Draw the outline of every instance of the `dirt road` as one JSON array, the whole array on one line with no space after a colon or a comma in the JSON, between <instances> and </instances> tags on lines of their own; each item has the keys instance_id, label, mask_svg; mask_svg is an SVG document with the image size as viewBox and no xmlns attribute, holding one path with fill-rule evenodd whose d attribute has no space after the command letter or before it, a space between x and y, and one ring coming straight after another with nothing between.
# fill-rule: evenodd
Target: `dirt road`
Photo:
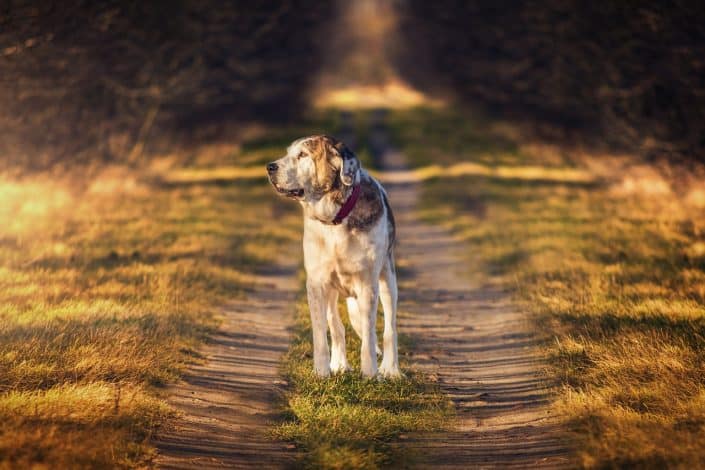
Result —
<instances>
[{"instance_id":1,"label":"dirt road","mask_svg":"<svg viewBox=\"0 0 705 470\"><path fill-rule=\"evenodd\" d=\"M470 247L454 238L446 229L422 222L418 214L421 182L386 183L396 217L399 237L397 256L400 267L400 306L399 331L414 338L413 365L438 379L443 390L452 399L458 414L450 432L410 437L398 444L416 456L421 468L556 468L570 465L555 419L548 412L549 391L540 375L541 363L526 315L513 305L510 294L499 285L473 281L472 271L482 267L469 261ZM296 290L297 247L291 247L289 265L262 277L257 288L244 299L226 307L224 324L206 350L207 362L191 369L182 382L173 388L172 404L184 414L176 427L160 438L158 464L166 468L214 468L283 467L295 462L283 443L267 439L265 433L276 416L272 406L281 388L278 364L289 343L288 325L292 319ZM388 146L388 136L381 122L370 131L370 146L382 171L381 178L406 169L405 157ZM343 139L355 140L350 125Z\"/></svg>"},{"instance_id":2,"label":"dirt road","mask_svg":"<svg viewBox=\"0 0 705 470\"><path fill-rule=\"evenodd\" d=\"M206 363L191 368L181 381L170 389L170 402L182 415L174 427L160 437L156 444L159 452L156 465L162 468L176 469L213 468L280 468L289 466L295 458L284 443L272 441L267 435L270 425L278 420L274 405L284 385L279 374L280 359L289 347L290 337L288 328L293 320L295 302L298 291L297 277L298 259L290 259L291 263L259 276L253 291L244 299L235 301L225 307L223 312L224 320L219 330L203 352L207 359Z\"/></svg>"},{"instance_id":3,"label":"dirt road","mask_svg":"<svg viewBox=\"0 0 705 470\"><path fill-rule=\"evenodd\" d=\"M564 468L570 464L554 418L549 414L548 401L549 390L540 374L541 362L527 317L512 303L510 294L500 286L473 281L472 272L482 267L469 261L472 247L457 240L444 228L427 224L420 220L418 211L421 183L386 184L397 221L399 239L396 254L401 270L399 331L414 338L413 365L426 373L438 377L442 389L452 400L457 411L457 419L451 432L410 438L402 445L418 456L420 467L447 468ZM370 136L378 165L384 170L380 178L408 169L404 156L389 146L383 124L378 124Z\"/></svg>"}]
</instances>

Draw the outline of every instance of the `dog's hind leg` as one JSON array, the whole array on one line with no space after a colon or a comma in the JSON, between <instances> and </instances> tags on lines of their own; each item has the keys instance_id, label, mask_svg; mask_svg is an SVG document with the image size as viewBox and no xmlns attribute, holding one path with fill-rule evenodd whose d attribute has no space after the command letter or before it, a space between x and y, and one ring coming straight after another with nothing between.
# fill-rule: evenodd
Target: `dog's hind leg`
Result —
<instances>
[{"instance_id":1,"label":"dog's hind leg","mask_svg":"<svg viewBox=\"0 0 705 470\"><path fill-rule=\"evenodd\" d=\"M347 309L349 318L353 329L359 338L362 338L361 321L360 317L359 310L356 299L353 297L347 297L346 300ZM382 355L382 351L377 343L375 346L377 355L380 356Z\"/></svg>"},{"instance_id":2,"label":"dog's hind leg","mask_svg":"<svg viewBox=\"0 0 705 470\"><path fill-rule=\"evenodd\" d=\"M377 341L375 323L379 298L378 286L375 283L365 280L356 288L357 302L359 312L361 336L361 349L360 358L361 370L364 377L373 377L377 375L378 366L375 352Z\"/></svg>"},{"instance_id":3,"label":"dog's hind leg","mask_svg":"<svg viewBox=\"0 0 705 470\"><path fill-rule=\"evenodd\" d=\"M399 377L401 374L399 367L398 356L398 345L396 320L397 312L397 297L398 295L396 275L393 255L390 253L380 276L380 297L384 312L384 322L383 345L384 350L382 362L379 369L380 374L385 377Z\"/></svg>"},{"instance_id":4,"label":"dog's hind leg","mask_svg":"<svg viewBox=\"0 0 705 470\"><path fill-rule=\"evenodd\" d=\"M333 290L327 297L327 317L331 340L331 353L330 368L333 373L346 371L350 368L346 358L345 328L340 318L338 310L338 294Z\"/></svg>"}]
</instances>

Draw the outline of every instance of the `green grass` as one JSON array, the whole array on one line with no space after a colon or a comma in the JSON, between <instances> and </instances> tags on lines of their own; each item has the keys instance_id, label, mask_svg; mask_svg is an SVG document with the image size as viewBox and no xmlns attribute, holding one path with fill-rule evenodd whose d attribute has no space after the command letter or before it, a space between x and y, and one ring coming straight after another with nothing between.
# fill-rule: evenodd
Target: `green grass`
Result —
<instances>
[{"instance_id":1,"label":"green grass","mask_svg":"<svg viewBox=\"0 0 705 470\"><path fill-rule=\"evenodd\" d=\"M514 287L519 303L533 315L537 330L544 336L552 373L562 384L554 404L572 433L579 462L586 468L662 467L700 467L705 465L705 219L704 212L630 167L591 184L491 176L471 176L431 179L424 184L423 209L426 220L448 226L468 243L468 262L482 261L482 271ZM416 166L478 160L489 166L527 166L592 168L591 162L608 162L610 155L597 155L522 141L519 134L476 115L450 111L420 109L393 115L395 137ZM627 158L629 164L644 164L635 156Z\"/></svg>"},{"instance_id":2,"label":"green grass","mask_svg":"<svg viewBox=\"0 0 705 470\"><path fill-rule=\"evenodd\" d=\"M409 337L400 336L400 349L401 367L407 377L394 380L365 379L360 375L359 360L360 342L346 320L347 356L353 370L327 379L317 378L313 372L310 320L307 303L300 300L294 341L285 359L284 368L290 387L287 395L286 412L289 418L274 431L276 437L294 442L303 452L300 465L309 468L342 469L372 469L409 461L408 451L403 453L393 444L398 435L412 432L435 431L442 429L452 416L452 406L436 384L427 377L410 369L407 357L411 346ZM341 303L341 312L346 311Z\"/></svg>"}]
</instances>

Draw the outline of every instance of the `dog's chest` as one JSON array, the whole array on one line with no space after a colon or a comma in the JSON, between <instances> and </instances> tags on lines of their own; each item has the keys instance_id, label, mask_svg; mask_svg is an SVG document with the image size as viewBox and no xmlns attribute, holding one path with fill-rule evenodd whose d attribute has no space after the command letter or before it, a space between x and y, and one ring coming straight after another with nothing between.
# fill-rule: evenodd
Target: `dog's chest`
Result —
<instances>
[{"instance_id":1,"label":"dog's chest","mask_svg":"<svg viewBox=\"0 0 705 470\"><path fill-rule=\"evenodd\" d=\"M358 271L367 264L370 254L371 243L363 237L357 237L336 228L328 233L307 233L304 237L304 252L306 264L317 269L338 269L350 272Z\"/></svg>"},{"instance_id":2,"label":"dog's chest","mask_svg":"<svg viewBox=\"0 0 705 470\"><path fill-rule=\"evenodd\" d=\"M348 296L354 296L354 286L360 283L363 277L367 277L369 272L373 271L377 255L374 241L367 235L354 235L342 227L332 227L327 226L321 231L318 226L305 227L304 240L304 260L308 277L321 283L331 285L343 295Z\"/></svg>"}]
</instances>

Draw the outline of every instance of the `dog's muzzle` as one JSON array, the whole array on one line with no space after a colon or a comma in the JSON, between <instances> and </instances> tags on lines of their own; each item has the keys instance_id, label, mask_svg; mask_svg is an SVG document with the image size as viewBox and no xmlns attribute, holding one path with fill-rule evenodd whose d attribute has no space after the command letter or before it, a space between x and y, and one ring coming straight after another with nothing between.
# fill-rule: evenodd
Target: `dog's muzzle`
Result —
<instances>
[{"instance_id":1,"label":"dog's muzzle","mask_svg":"<svg viewBox=\"0 0 705 470\"><path fill-rule=\"evenodd\" d=\"M275 181L275 176L279 168L277 164L273 162L266 165L267 172L271 183L277 191L279 193L288 197L295 198L299 198L303 197L304 193L304 189L300 188L294 189L288 189L280 188Z\"/></svg>"}]
</instances>

